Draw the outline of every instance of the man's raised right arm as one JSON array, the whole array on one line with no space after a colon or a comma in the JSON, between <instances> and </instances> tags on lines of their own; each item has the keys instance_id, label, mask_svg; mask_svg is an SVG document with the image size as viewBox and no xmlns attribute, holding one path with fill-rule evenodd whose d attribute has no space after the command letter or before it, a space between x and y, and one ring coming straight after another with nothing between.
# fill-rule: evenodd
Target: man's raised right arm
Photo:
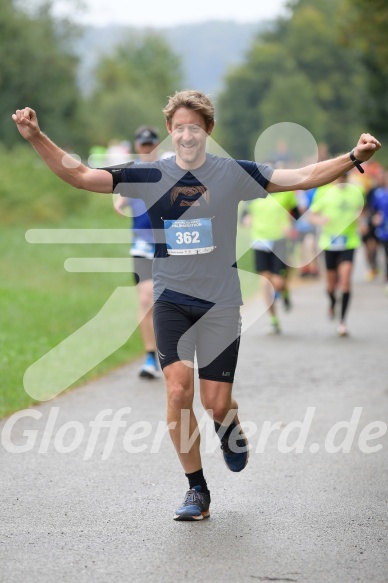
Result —
<instances>
[{"instance_id":1,"label":"man's raised right arm","mask_svg":"<svg viewBox=\"0 0 388 583\"><path fill-rule=\"evenodd\" d=\"M112 193L113 187L113 182L112 175L104 170L92 169L77 161L51 141L46 135L41 132L35 111L28 107L21 110L17 110L12 116L22 137L28 141L34 148L42 159L53 172L60 178L76 188L94 192L105 193Z\"/></svg>"}]
</instances>

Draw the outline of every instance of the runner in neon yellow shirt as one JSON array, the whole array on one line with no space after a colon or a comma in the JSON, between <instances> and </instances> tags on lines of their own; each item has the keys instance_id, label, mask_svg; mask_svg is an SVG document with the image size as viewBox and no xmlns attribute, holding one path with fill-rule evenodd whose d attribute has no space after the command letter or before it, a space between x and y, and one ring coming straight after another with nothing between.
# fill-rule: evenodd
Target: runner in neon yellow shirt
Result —
<instances>
[{"instance_id":1,"label":"runner in neon yellow shirt","mask_svg":"<svg viewBox=\"0 0 388 583\"><path fill-rule=\"evenodd\" d=\"M341 336L346 336L348 332L345 320L351 294L351 278L353 266L354 251L360 245L361 241L358 231L358 218L363 208L364 200L363 194L360 188L348 182L348 176L344 175L334 183L317 189L311 205L311 222L321 226L321 233L319 239L319 246L325 253L327 292L330 300L329 317L333 320L335 316L336 292L337 284L341 291L342 299L340 321L337 332Z\"/></svg>"},{"instance_id":2,"label":"runner in neon yellow shirt","mask_svg":"<svg viewBox=\"0 0 388 583\"><path fill-rule=\"evenodd\" d=\"M282 294L285 301L286 309L290 306L286 277L287 273L287 239L292 226L292 219L290 211L297 212L297 199L294 191L275 193L265 199L257 199L252 201L247 208L249 219L244 220L245 224L250 224L251 230L252 247L255 253L255 266L257 273L263 276L263 291L265 301L271 316L271 333L280 334L281 330L276 310L273 289L275 290L275 300L278 294Z\"/></svg>"}]
</instances>

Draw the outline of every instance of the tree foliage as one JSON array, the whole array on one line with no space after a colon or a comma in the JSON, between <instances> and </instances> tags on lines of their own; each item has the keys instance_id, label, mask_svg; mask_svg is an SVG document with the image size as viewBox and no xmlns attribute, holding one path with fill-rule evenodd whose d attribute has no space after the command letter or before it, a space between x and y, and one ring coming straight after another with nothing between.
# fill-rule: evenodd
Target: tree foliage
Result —
<instances>
[{"instance_id":1,"label":"tree foliage","mask_svg":"<svg viewBox=\"0 0 388 583\"><path fill-rule=\"evenodd\" d=\"M388 114L388 45L385 40L388 23L388 5L386 0L289 0L289 14L276 22L270 31L257 37L248 51L244 63L230 70L217 103L218 116L215 137L230 154L251 159L258 136L272 124L288 120L303 125L320 141L325 141L333 153L350 148L360 131L371 131L384 140L388 131L384 122ZM60 0L0 0L0 34L2 49L2 61L0 71L0 106L3 116L0 140L8 147L21 140L10 117L14 110L28 105L37 110L42 129L61 145L69 146L85 154L91 144L100 141L106 143L112 138L131 138L136 127L143 123L161 126L161 111L167 96L182 88L181 60L171 49L163 36L150 32L142 35L128 29L128 40L99 62L95 72L96 79L94 95L86 98L81 95L76 79L79 63L73 52L76 29L71 22L53 18L53 6ZM207 59L216 71L220 48L213 48ZM70 0L73 6L83 0ZM205 59L200 50L196 56Z\"/></svg>"},{"instance_id":2,"label":"tree foliage","mask_svg":"<svg viewBox=\"0 0 388 583\"><path fill-rule=\"evenodd\" d=\"M54 18L53 13L54 0L0 0L0 34L4 56L0 72L0 107L5 116L0 140L8 146L19 143L20 138L10 117L15 110L28 106L36 109L42 129L56 142L63 146L76 150L85 155L91 144L99 141L105 144L112 138L131 138L136 127L145 123L160 126L162 109L168 95L180 88L181 77L180 60L171 50L162 36L150 32L142 35L131 32L128 41L100 60L96 70L96 89L91 97L83 97L77 83L78 58L74 56L74 41L79 30L69 20ZM78 0L70 0L76 4Z\"/></svg>"},{"instance_id":3,"label":"tree foliage","mask_svg":"<svg viewBox=\"0 0 388 583\"><path fill-rule=\"evenodd\" d=\"M350 15L342 27L342 40L346 46L355 45L359 48L362 62L365 68L365 84L367 88L363 105L363 118L369 129L379 135L385 143L388 138L388 129L385 122L388 116L388 44L386 39L388 27L388 4L386 0L347 0L347 14Z\"/></svg>"},{"instance_id":4,"label":"tree foliage","mask_svg":"<svg viewBox=\"0 0 388 583\"><path fill-rule=\"evenodd\" d=\"M361 49L363 54L366 54L372 57L382 74L388 74L388 45L387 41L388 19L388 4L386 0L348 0L347 5L347 13L349 16L344 27L344 33L348 43L352 45L355 41Z\"/></svg>"},{"instance_id":5,"label":"tree foliage","mask_svg":"<svg viewBox=\"0 0 388 583\"><path fill-rule=\"evenodd\" d=\"M52 1L39 2L35 11L27 12L22 2L14 0L0 0L0 34L3 56L0 71L0 108L5 116L1 140L9 146L20 140L10 116L15 110L28 106L38 110L41 124L54 140L62 144L70 143L79 104L79 93L76 83L77 60L71 52L69 40L75 31L67 21L57 21L51 15Z\"/></svg>"},{"instance_id":6,"label":"tree foliage","mask_svg":"<svg viewBox=\"0 0 388 583\"><path fill-rule=\"evenodd\" d=\"M167 43L161 35L149 32L143 35L132 34L128 41L120 45L108 56L102 58L96 70L96 88L90 100L89 109L94 116L98 111L99 141L105 141L110 138L131 139L137 127L143 124L149 124L161 127L161 110L166 102L167 96L173 93L180 88L181 79L180 60L172 51Z\"/></svg>"},{"instance_id":7,"label":"tree foliage","mask_svg":"<svg viewBox=\"0 0 388 583\"><path fill-rule=\"evenodd\" d=\"M252 157L253 144L264 130L272 124L283 121L301 124L313 134L316 140L326 142L332 152L338 152L349 148L361 130L361 113L366 94L365 69L360 57L360 50L358 46L342 44L341 35L344 19L342 8L347 0L295 0L289 3L291 16L278 21L273 30L256 39L243 65L234 69L227 78L225 90L220 98L220 134L223 146L233 155L241 157Z\"/></svg>"}]
</instances>

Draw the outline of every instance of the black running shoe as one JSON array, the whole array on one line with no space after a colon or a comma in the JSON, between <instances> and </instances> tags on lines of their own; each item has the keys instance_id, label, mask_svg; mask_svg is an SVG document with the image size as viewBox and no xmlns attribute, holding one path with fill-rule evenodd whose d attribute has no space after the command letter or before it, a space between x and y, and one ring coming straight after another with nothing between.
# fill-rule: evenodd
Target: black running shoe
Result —
<instances>
[{"instance_id":1,"label":"black running shoe","mask_svg":"<svg viewBox=\"0 0 388 583\"><path fill-rule=\"evenodd\" d=\"M243 470L248 463L249 453L249 446L248 441L241 427L237 416L236 416L229 428L224 431L224 434L220 437L224 460L228 468L233 472L239 472ZM216 432L218 433L221 427L221 425L214 421Z\"/></svg>"},{"instance_id":2,"label":"black running shoe","mask_svg":"<svg viewBox=\"0 0 388 583\"><path fill-rule=\"evenodd\" d=\"M185 498L182 504L175 512L174 520L183 521L197 521L210 517L210 513L209 509L210 503L210 493L205 493L201 492L201 486L195 486L186 492Z\"/></svg>"}]
</instances>

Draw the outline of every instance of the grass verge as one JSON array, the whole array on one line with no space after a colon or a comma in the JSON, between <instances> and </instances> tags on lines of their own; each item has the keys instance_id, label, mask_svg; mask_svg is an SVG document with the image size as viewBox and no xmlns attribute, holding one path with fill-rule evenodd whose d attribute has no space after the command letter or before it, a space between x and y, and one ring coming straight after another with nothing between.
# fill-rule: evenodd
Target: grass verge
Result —
<instances>
[{"instance_id":1,"label":"grass verge","mask_svg":"<svg viewBox=\"0 0 388 583\"><path fill-rule=\"evenodd\" d=\"M96 317L117 288L130 288L125 304L116 306L117 314L125 316L125 324L130 330L135 329L124 342L84 374L71 383L71 388L103 374L140 356L143 350L139 332L136 328L137 318L137 296L129 273L69 273L64 268L64 261L70 257L128 257L128 246L124 244L96 244L92 245L60 244L45 245L29 244L24 237L29 228L66 228L121 229L129 227L129 220L118 216L113 211L109 198L102 195L85 195L93 197L86 209L76 210L74 217L49 223L31 224L24 218L15 226L7 225L3 226L0 233L0 249L2 280L0 291L0 309L1 319L0 336L2 381L0 392L0 418L38 402L37 395L26 392L23 381L26 370L56 347L65 345L64 341ZM95 351L97 338L79 354L66 350L51 353L57 362L50 373L60 375L72 366L73 360L83 358L86 364L90 356L89 352ZM117 326L117 319L106 320L105 332L101 332L101 338L112 337L111 345L116 347L119 342L114 337ZM257 291L255 280L242 272L241 277L245 298ZM249 250L242 258L238 266L249 271L252 264L252 258ZM249 245L247 232L242 231L238 240L239 253Z\"/></svg>"}]
</instances>

